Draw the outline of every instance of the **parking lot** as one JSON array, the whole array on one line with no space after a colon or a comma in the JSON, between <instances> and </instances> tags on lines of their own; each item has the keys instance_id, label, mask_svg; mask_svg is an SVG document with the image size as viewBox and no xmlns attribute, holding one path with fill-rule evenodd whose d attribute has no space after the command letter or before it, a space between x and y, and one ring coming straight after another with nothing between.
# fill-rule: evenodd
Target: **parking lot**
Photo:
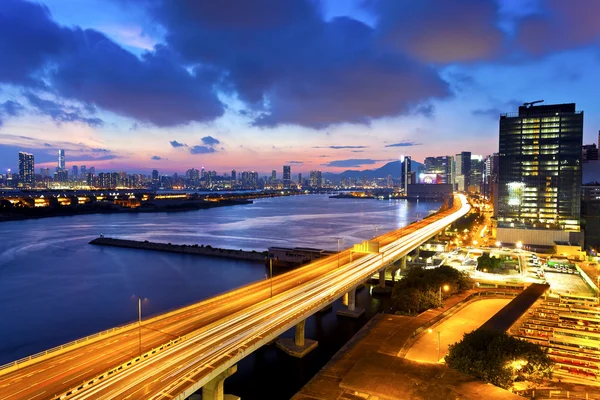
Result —
<instances>
[{"instance_id":1,"label":"parking lot","mask_svg":"<svg viewBox=\"0 0 600 400\"><path fill-rule=\"evenodd\" d=\"M546 269L545 278L550 285L552 292L566 294L574 294L593 297L595 295L594 291L590 288L578 274L572 274L557 272L552 272L554 269Z\"/></svg>"}]
</instances>

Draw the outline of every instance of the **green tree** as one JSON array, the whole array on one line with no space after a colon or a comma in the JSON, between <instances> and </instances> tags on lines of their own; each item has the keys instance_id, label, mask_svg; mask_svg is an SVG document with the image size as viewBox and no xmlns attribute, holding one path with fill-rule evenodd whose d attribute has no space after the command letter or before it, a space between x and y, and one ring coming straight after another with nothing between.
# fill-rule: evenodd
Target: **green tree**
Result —
<instances>
[{"instance_id":1,"label":"green tree","mask_svg":"<svg viewBox=\"0 0 600 400\"><path fill-rule=\"evenodd\" d=\"M552 376L553 361L548 357L547 352L537 345L513 337L504 332L498 332L479 329L465 335L461 341L449 346L449 352L445 360L449 367L461 372L506 389L512 386L514 381L522 381L539 382Z\"/></svg>"}]
</instances>

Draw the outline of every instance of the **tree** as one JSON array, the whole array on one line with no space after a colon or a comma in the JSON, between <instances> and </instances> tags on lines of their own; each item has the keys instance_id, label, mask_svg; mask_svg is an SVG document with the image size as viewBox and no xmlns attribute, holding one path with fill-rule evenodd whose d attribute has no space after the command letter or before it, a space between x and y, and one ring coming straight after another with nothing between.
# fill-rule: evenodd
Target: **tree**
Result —
<instances>
[{"instance_id":1,"label":"tree","mask_svg":"<svg viewBox=\"0 0 600 400\"><path fill-rule=\"evenodd\" d=\"M491 273L499 273L501 268L502 262L501 258L494 257L490 257L488 253L484 253L479 257L477 259L477 270L481 271L486 270Z\"/></svg>"},{"instance_id":2,"label":"tree","mask_svg":"<svg viewBox=\"0 0 600 400\"><path fill-rule=\"evenodd\" d=\"M410 270L406 276L395 284L392 294L392 300L399 311L405 313L413 315L424 311L430 308L443 307L443 298L464 290L471 288L473 284L472 280L466 274L448 266L441 266L434 269L427 269L417 268ZM448 285L448 291L442 290L442 299L440 299L440 288Z\"/></svg>"},{"instance_id":3,"label":"tree","mask_svg":"<svg viewBox=\"0 0 600 400\"><path fill-rule=\"evenodd\" d=\"M504 332L499 332L479 329L465 335L461 341L449 346L449 352L445 360L448 366L453 369L506 389L510 388L515 381L522 381L539 382L552 376L553 361L548 357L547 352L537 345L513 337Z\"/></svg>"}]
</instances>

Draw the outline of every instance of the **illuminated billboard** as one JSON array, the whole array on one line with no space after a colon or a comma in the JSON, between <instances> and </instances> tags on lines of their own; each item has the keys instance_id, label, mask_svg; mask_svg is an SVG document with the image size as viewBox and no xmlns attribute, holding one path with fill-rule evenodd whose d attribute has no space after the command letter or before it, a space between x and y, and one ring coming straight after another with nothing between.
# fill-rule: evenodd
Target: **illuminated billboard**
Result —
<instances>
[{"instance_id":1,"label":"illuminated billboard","mask_svg":"<svg viewBox=\"0 0 600 400\"><path fill-rule=\"evenodd\" d=\"M421 173L419 176L419 182L422 184L439 184L443 183L442 176L438 174Z\"/></svg>"}]
</instances>

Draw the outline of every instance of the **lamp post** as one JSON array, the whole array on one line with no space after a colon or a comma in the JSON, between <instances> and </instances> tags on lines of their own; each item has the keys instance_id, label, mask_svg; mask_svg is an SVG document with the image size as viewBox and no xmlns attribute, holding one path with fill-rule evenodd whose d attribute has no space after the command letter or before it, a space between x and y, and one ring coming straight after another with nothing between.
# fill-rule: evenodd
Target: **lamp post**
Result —
<instances>
[{"instance_id":1,"label":"lamp post","mask_svg":"<svg viewBox=\"0 0 600 400\"><path fill-rule=\"evenodd\" d=\"M343 237L334 237L334 239L337 239L338 250L337 265L338 269L340 266L340 242Z\"/></svg>"},{"instance_id":2,"label":"lamp post","mask_svg":"<svg viewBox=\"0 0 600 400\"><path fill-rule=\"evenodd\" d=\"M140 296L134 296L137 298L138 302L138 331L139 353L141 357L142 351L141 336L141 332L142 312L142 300L146 299Z\"/></svg>"},{"instance_id":3,"label":"lamp post","mask_svg":"<svg viewBox=\"0 0 600 400\"><path fill-rule=\"evenodd\" d=\"M374 225L375 229L375 237L379 236L378 235L378 231L379 225Z\"/></svg>"},{"instance_id":4,"label":"lamp post","mask_svg":"<svg viewBox=\"0 0 600 400\"><path fill-rule=\"evenodd\" d=\"M273 259L272 258L268 259L270 260L270 298L274 297L273 296L273 278L272 267L272 263Z\"/></svg>"},{"instance_id":5,"label":"lamp post","mask_svg":"<svg viewBox=\"0 0 600 400\"><path fill-rule=\"evenodd\" d=\"M446 293L449 289L449 285L445 284L441 286L440 285L439 292L439 296L440 304L442 301L442 288Z\"/></svg>"},{"instance_id":6,"label":"lamp post","mask_svg":"<svg viewBox=\"0 0 600 400\"><path fill-rule=\"evenodd\" d=\"M437 352L437 363L440 359L441 345L441 332L438 330L436 330L428 329L428 333L431 333L436 332L437 334L438 341Z\"/></svg>"}]
</instances>

